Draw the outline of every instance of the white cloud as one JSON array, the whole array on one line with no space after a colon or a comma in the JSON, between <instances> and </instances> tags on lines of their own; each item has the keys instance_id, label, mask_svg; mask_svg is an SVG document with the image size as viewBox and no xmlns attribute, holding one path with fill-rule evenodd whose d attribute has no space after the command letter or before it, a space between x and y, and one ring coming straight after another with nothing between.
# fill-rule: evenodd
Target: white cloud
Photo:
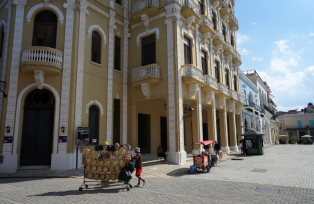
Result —
<instances>
[{"instance_id":1,"label":"white cloud","mask_svg":"<svg viewBox=\"0 0 314 204\"><path fill-rule=\"evenodd\" d=\"M250 52L244 48L243 47L240 51L240 54L242 55L246 55Z\"/></svg>"},{"instance_id":2,"label":"white cloud","mask_svg":"<svg viewBox=\"0 0 314 204\"><path fill-rule=\"evenodd\" d=\"M252 23L252 25L256 25L256 23Z\"/></svg>"},{"instance_id":3,"label":"white cloud","mask_svg":"<svg viewBox=\"0 0 314 204\"><path fill-rule=\"evenodd\" d=\"M249 40L250 39L249 35L244 35L238 34L237 37L237 44L238 46L244 42Z\"/></svg>"},{"instance_id":4,"label":"white cloud","mask_svg":"<svg viewBox=\"0 0 314 204\"><path fill-rule=\"evenodd\" d=\"M310 36L314 36L314 33L310 33Z\"/></svg>"},{"instance_id":5,"label":"white cloud","mask_svg":"<svg viewBox=\"0 0 314 204\"><path fill-rule=\"evenodd\" d=\"M255 61L261 61L262 59L263 58L256 57L252 57L252 60Z\"/></svg>"},{"instance_id":6,"label":"white cloud","mask_svg":"<svg viewBox=\"0 0 314 204\"><path fill-rule=\"evenodd\" d=\"M291 52L292 51L287 51L288 48L289 50L289 46L287 45L288 41L286 40L279 40L281 41L276 41L275 43L277 46L277 50L278 48L280 52L284 54L287 54Z\"/></svg>"},{"instance_id":7,"label":"white cloud","mask_svg":"<svg viewBox=\"0 0 314 204\"><path fill-rule=\"evenodd\" d=\"M292 57L290 58L284 57L282 58L275 58L271 60L270 68L272 72L281 72L286 73L290 67L294 66L298 66L298 62Z\"/></svg>"}]
</instances>

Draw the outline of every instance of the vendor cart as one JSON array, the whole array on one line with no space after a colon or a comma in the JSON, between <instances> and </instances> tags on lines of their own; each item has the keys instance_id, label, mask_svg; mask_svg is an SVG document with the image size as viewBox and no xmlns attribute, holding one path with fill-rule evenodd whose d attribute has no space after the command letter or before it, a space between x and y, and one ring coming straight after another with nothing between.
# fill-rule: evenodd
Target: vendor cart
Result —
<instances>
[{"instance_id":1,"label":"vendor cart","mask_svg":"<svg viewBox=\"0 0 314 204\"><path fill-rule=\"evenodd\" d=\"M201 141L192 143L193 164L196 172L199 170L210 172L211 165L210 164L210 155L213 154L212 144L213 142L212 140L209 140L205 141ZM210 145L210 148L208 149L208 153L203 150L203 146L208 146L206 145ZM199 145L199 149L194 149L194 145Z\"/></svg>"}]
</instances>

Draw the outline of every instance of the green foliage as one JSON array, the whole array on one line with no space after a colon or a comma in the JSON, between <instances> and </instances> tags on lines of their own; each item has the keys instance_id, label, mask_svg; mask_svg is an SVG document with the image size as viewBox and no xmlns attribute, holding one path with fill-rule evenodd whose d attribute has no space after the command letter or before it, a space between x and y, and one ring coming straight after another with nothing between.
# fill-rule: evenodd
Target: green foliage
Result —
<instances>
[{"instance_id":1,"label":"green foliage","mask_svg":"<svg viewBox=\"0 0 314 204\"><path fill-rule=\"evenodd\" d=\"M291 140L295 142L297 141L297 137L296 136L292 136L294 137L291 137Z\"/></svg>"},{"instance_id":2,"label":"green foliage","mask_svg":"<svg viewBox=\"0 0 314 204\"><path fill-rule=\"evenodd\" d=\"M296 144L296 142L295 141L291 141L291 144Z\"/></svg>"},{"instance_id":3,"label":"green foliage","mask_svg":"<svg viewBox=\"0 0 314 204\"><path fill-rule=\"evenodd\" d=\"M288 136L286 136L282 138L284 139L282 140L288 141L289 140Z\"/></svg>"},{"instance_id":4,"label":"green foliage","mask_svg":"<svg viewBox=\"0 0 314 204\"><path fill-rule=\"evenodd\" d=\"M301 138L301 141L303 142L308 139L306 138Z\"/></svg>"}]
</instances>

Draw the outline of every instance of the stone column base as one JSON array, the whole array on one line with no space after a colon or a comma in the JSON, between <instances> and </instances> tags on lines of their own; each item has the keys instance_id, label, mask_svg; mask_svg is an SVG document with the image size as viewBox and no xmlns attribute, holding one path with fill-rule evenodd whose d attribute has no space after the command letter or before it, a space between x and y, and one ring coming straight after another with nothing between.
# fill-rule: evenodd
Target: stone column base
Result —
<instances>
[{"instance_id":1,"label":"stone column base","mask_svg":"<svg viewBox=\"0 0 314 204\"><path fill-rule=\"evenodd\" d=\"M230 146L230 150L233 151L238 152L238 146Z\"/></svg>"},{"instance_id":2,"label":"stone column base","mask_svg":"<svg viewBox=\"0 0 314 204\"><path fill-rule=\"evenodd\" d=\"M0 172L3 173L10 173L17 172L18 164L18 155L16 154L12 154L8 152L3 152L2 155L4 156L2 165L1 163L0 166Z\"/></svg>"},{"instance_id":3,"label":"stone column base","mask_svg":"<svg viewBox=\"0 0 314 204\"><path fill-rule=\"evenodd\" d=\"M224 153L229 154L230 154L230 148L228 147L221 147L221 149Z\"/></svg>"},{"instance_id":4,"label":"stone column base","mask_svg":"<svg viewBox=\"0 0 314 204\"><path fill-rule=\"evenodd\" d=\"M187 163L186 162L187 155L185 151L181 151L183 152L166 152L167 157L168 155L167 161L170 163L179 165Z\"/></svg>"}]
</instances>

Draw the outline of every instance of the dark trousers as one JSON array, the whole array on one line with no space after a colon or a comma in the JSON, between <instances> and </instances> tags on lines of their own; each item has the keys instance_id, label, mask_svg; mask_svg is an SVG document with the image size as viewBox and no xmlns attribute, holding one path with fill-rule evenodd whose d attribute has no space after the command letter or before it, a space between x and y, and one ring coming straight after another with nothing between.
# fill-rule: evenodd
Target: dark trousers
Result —
<instances>
[{"instance_id":1,"label":"dark trousers","mask_svg":"<svg viewBox=\"0 0 314 204\"><path fill-rule=\"evenodd\" d=\"M166 157L167 157L165 153L156 154L159 156L157 157L163 157L166 162Z\"/></svg>"}]
</instances>

